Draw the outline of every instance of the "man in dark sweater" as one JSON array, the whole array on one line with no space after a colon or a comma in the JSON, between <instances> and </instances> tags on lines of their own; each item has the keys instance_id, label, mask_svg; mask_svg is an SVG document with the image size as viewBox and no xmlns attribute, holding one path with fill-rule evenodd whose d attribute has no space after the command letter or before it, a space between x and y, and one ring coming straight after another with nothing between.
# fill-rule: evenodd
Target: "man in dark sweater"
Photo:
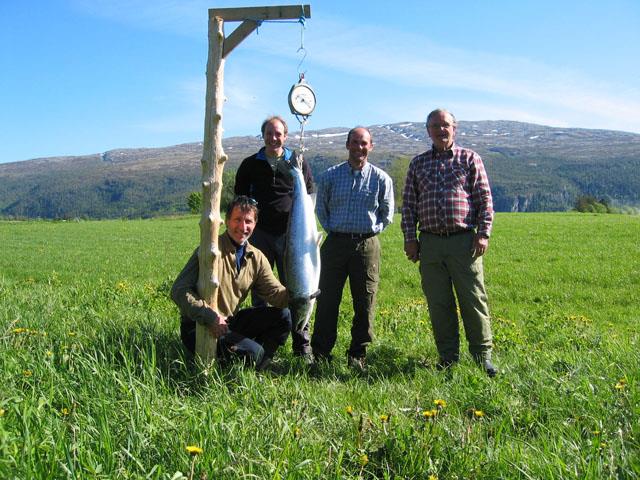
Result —
<instances>
[{"instance_id":1,"label":"man in dark sweater","mask_svg":"<svg viewBox=\"0 0 640 480\"><path fill-rule=\"evenodd\" d=\"M285 162L290 163L296 159L296 152L284 146L287 139L288 129L286 122L278 115L266 119L260 127L265 146L255 154L243 160L236 174L234 191L236 195L246 195L255 199L260 210L260 215L251 240L252 245L261 250L273 268L275 262L281 283L286 286L286 277L283 264L286 234L289 215L291 208L293 188L293 181L291 177L283 173L280 163ZM309 364L312 360L310 345L309 324L299 331L292 330L293 354L300 356ZM311 171L307 162L303 160L302 167L308 194L314 193L314 185ZM254 290L252 297L254 306L264 305L265 301Z\"/></svg>"}]
</instances>

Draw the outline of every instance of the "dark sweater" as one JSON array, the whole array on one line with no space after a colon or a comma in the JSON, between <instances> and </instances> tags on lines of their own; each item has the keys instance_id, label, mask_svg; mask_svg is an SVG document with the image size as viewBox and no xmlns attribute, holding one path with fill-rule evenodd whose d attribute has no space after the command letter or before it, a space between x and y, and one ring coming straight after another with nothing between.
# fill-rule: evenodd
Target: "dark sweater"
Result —
<instances>
[{"instance_id":1,"label":"dark sweater","mask_svg":"<svg viewBox=\"0 0 640 480\"><path fill-rule=\"evenodd\" d=\"M247 195L255 199L258 203L259 213L257 227L264 231L276 235L281 235L286 232L289 213L291 209L293 186L293 178L278 171L274 172L267 160L263 148L259 152L243 160L236 174L234 191L236 195ZM311 171L307 162L303 160L302 169L308 193L314 193L314 185ZM290 161L297 154L285 148L285 161Z\"/></svg>"}]
</instances>

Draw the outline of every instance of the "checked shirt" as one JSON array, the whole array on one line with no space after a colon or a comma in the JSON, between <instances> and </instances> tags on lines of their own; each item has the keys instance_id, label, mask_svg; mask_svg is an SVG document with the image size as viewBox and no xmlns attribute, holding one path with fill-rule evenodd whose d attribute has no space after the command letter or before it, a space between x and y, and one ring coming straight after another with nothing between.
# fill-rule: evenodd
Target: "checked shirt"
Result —
<instances>
[{"instance_id":1,"label":"checked shirt","mask_svg":"<svg viewBox=\"0 0 640 480\"><path fill-rule=\"evenodd\" d=\"M353 170L347 161L330 168L319 179L316 203L316 212L320 223L326 232L341 232L365 234L370 233L379 233L393 221L394 203L392 180L383 170L367 162L361 171Z\"/></svg>"},{"instance_id":2,"label":"checked shirt","mask_svg":"<svg viewBox=\"0 0 640 480\"><path fill-rule=\"evenodd\" d=\"M490 188L486 172L480 156L472 150L460 147L454 144L451 149L444 152L437 152L434 148L413 158L408 169L403 195L402 217L401 226L405 242L416 240L416 225L420 231L439 234L452 233L463 230L477 229L478 234L486 237L490 236L494 211Z\"/></svg>"}]
</instances>

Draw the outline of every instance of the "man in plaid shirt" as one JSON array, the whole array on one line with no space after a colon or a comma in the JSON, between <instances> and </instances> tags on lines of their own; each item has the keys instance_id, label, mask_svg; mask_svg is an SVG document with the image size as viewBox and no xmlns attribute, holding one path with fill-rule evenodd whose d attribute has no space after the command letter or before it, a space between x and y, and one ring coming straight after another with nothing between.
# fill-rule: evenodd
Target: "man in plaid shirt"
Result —
<instances>
[{"instance_id":1,"label":"man in plaid shirt","mask_svg":"<svg viewBox=\"0 0 640 480\"><path fill-rule=\"evenodd\" d=\"M404 249L408 259L413 262L420 260L420 269L423 291L426 297L440 360L436 367L444 369L459 361L459 325L456 301L457 297L470 352L475 360L489 376L495 376L498 371L491 361L492 338L489 311L484 283L482 256L487 251L493 218L492 198L487 176L480 156L475 152L455 144L456 121L454 116L446 110L438 109L431 112L427 118L426 127L433 144L431 149L413 158L408 169L403 196L401 228L404 236ZM420 234L416 238L416 228Z\"/></svg>"}]
</instances>

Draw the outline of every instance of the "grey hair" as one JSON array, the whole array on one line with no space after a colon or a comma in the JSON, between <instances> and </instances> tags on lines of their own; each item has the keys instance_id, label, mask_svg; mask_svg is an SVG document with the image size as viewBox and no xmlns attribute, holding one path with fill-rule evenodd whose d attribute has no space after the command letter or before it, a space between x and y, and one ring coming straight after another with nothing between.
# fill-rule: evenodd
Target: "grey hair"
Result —
<instances>
[{"instance_id":1,"label":"grey hair","mask_svg":"<svg viewBox=\"0 0 640 480\"><path fill-rule=\"evenodd\" d=\"M453 125L457 127L457 121L454 115L446 109L438 108L429 113L426 120L425 126L428 128L429 126L429 122L433 116L440 114L446 114L450 115L453 121Z\"/></svg>"}]
</instances>

